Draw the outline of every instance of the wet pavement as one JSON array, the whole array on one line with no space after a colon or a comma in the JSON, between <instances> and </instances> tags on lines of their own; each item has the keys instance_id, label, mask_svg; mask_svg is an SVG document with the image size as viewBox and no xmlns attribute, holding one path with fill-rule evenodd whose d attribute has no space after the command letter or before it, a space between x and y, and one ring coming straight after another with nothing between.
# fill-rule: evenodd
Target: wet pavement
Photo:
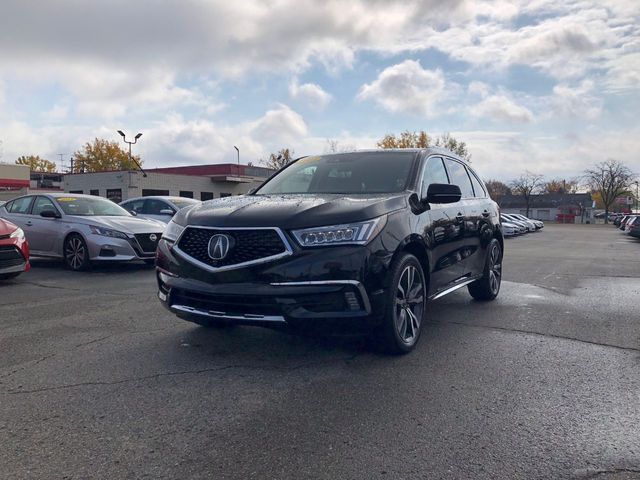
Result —
<instances>
[{"instance_id":1,"label":"wet pavement","mask_svg":"<svg viewBox=\"0 0 640 480\"><path fill-rule=\"evenodd\" d=\"M0 479L162 478L199 479L293 478L362 479L544 479L557 478L640 479L640 243L609 226L548 226L542 231L507 241L502 291L495 303L477 303L463 290L430 304L427 324L417 350L406 357L387 357L371 352L361 338L307 338L247 326L211 331L174 319L156 300L153 270L145 266L103 267L87 273L65 272L56 262L35 261L33 270L0 288Z\"/></svg>"}]
</instances>

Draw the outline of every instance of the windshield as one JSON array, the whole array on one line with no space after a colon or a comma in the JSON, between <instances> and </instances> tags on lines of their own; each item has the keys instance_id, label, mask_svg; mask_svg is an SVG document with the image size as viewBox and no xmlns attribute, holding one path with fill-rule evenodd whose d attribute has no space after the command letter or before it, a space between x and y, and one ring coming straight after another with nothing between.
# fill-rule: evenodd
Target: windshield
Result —
<instances>
[{"instance_id":1,"label":"windshield","mask_svg":"<svg viewBox=\"0 0 640 480\"><path fill-rule=\"evenodd\" d=\"M255 194L313 194L317 193L340 194L363 194L400 192L406 189L412 167L416 157L415 152L362 152L306 157L297 161L276 175L259 189Z\"/></svg>"},{"instance_id":2,"label":"windshield","mask_svg":"<svg viewBox=\"0 0 640 480\"><path fill-rule=\"evenodd\" d=\"M170 202L179 209L181 209L195 204L200 203L198 200L186 198L172 198L171 197Z\"/></svg>"},{"instance_id":3,"label":"windshield","mask_svg":"<svg viewBox=\"0 0 640 480\"><path fill-rule=\"evenodd\" d=\"M67 197L62 197L54 198L65 214L69 215L84 216L130 216L129 212L111 201L100 197L78 197L71 196Z\"/></svg>"}]
</instances>

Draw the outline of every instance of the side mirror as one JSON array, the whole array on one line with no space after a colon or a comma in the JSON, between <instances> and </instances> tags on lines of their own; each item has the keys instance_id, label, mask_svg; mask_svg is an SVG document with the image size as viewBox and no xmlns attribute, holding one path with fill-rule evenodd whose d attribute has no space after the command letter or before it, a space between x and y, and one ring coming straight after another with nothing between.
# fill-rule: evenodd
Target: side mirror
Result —
<instances>
[{"instance_id":1,"label":"side mirror","mask_svg":"<svg viewBox=\"0 0 640 480\"><path fill-rule=\"evenodd\" d=\"M429 185L426 197L425 202L439 204L446 204L458 202L461 198L461 191L458 185L442 184L433 183Z\"/></svg>"},{"instance_id":2,"label":"side mirror","mask_svg":"<svg viewBox=\"0 0 640 480\"><path fill-rule=\"evenodd\" d=\"M168 215L172 216L176 213L173 210L169 209L163 209L158 212L162 215Z\"/></svg>"},{"instance_id":3,"label":"side mirror","mask_svg":"<svg viewBox=\"0 0 640 480\"><path fill-rule=\"evenodd\" d=\"M137 211L133 210L127 210L132 216L136 216L138 215Z\"/></svg>"},{"instance_id":4,"label":"side mirror","mask_svg":"<svg viewBox=\"0 0 640 480\"><path fill-rule=\"evenodd\" d=\"M43 210L40 214L41 217L48 218L61 218L61 216L57 211L50 209L45 209L47 210Z\"/></svg>"}]
</instances>

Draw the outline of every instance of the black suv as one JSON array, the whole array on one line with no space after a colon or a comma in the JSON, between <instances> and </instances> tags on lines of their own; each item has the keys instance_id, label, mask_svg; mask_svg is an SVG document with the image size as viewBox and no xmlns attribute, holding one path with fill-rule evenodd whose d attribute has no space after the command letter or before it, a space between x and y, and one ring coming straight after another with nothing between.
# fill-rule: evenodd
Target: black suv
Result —
<instances>
[{"instance_id":1,"label":"black suv","mask_svg":"<svg viewBox=\"0 0 640 480\"><path fill-rule=\"evenodd\" d=\"M366 326L390 353L410 352L420 336L427 302L466 286L476 300L493 300L500 290L503 243L498 207L487 195L487 189L470 166L447 150L431 149L377 150L304 157L284 167L252 194L216 199L178 212L168 225L157 250L157 276L160 301L180 318L207 326L235 323L269 326L306 327L331 326L344 330Z\"/></svg>"}]
</instances>

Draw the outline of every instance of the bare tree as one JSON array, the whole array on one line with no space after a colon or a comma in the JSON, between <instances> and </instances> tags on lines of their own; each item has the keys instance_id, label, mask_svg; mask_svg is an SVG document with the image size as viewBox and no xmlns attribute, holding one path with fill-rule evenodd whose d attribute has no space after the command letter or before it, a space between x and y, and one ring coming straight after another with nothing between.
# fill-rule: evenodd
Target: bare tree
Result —
<instances>
[{"instance_id":1,"label":"bare tree","mask_svg":"<svg viewBox=\"0 0 640 480\"><path fill-rule=\"evenodd\" d=\"M610 159L599 163L593 167L585 170L584 180L587 185L595 192L599 194L605 209L605 223L608 223L609 208L613 205L617 198L629 192L635 176L627 166L616 160Z\"/></svg>"},{"instance_id":2,"label":"bare tree","mask_svg":"<svg viewBox=\"0 0 640 480\"><path fill-rule=\"evenodd\" d=\"M538 193L542 188L544 184L543 179L543 175L537 174L527 171L518 178L513 180L510 184L513 194L523 196L526 207L526 215L528 218L532 199L532 196Z\"/></svg>"},{"instance_id":3,"label":"bare tree","mask_svg":"<svg viewBox=\"0 0 640 480\"><path fill-rule=\"evenodd\" d=\"M284 148L276 152L271 154L267 160L261 160L261 163L265 164L269 168L273 169L278 170L290 163L293 159L294 151L288 148Z\"/></svg>"},{"instance_id":4,"label":"bare tree","mask_svg":"<svg viewBox=\"0 0 640 480\"><path fill-rule=\"evenodd\" d=\"M357 148L353 145L347 144L342 146L339 141L335 139L326 139L325 153L339 153L352 151Z\"/></svg>"},{"instance_id":5,"label":"bare tree","mask_svg":"<svg viewBox=\"0 0 640 480\"><path fill-rule=\"evenodd\" d=\"M511 190L508 185L500 181L496 180L489 180L485 182L490 198L500 204L500 200L506 195L511 195Z\"/></svg>"}]
</instances>

